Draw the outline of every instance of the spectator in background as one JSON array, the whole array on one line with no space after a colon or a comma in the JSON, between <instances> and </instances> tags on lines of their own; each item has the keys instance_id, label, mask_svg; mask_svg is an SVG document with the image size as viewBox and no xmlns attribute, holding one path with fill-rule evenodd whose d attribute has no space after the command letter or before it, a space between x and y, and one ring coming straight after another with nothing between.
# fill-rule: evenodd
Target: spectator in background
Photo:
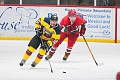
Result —
<instances>
[{"instance_id":1,"label":"spectator in background","mask_svg":"<svg viewBox=\"0 0 120 80\"><path fill-rule=\"evenodd\" d=\"M113 0L113 5L116 6L120 6L120 0Z\"/></svg>"},{"instance_id":2,"label":"spectator in background","mask_svg":"<svg viewBox=\"0 0 120 80\"><path fill-rule=\"evenodd\" d=\"M102 6L109 6L110 4L111 3L107 0L102 0L101 5Z\"/></svg>"},{"instance_id":3,"label":"spectator in background","mask_svg":"<svg viewBox=\"0 0 120 80\"><path fill-rule=\"evenodd\" d=\"M120 0L102 0L101 6L119 6L120 4ZM99 0L99 1L100 1L101 0Z\"/></svg>"}]
</instances>

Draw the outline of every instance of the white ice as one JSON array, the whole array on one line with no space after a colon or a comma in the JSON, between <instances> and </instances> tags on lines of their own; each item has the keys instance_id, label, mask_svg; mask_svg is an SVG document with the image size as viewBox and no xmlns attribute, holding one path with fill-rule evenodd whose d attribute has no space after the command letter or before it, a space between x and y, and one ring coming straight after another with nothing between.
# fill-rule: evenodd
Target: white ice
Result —
<instances>
[{"instance_id":1,"label":"white ice","mask_svg":"<svg viewBox=\"0 0 120 80\"><path fill-rule=\"evenodd\" d=\"M41 62L34 68L31 68L31 64L34 60L38 52L38 50L35 51L24 65L23 67L19 66L19 62L20 62L23 56L23 55L27 48L27 45L29 41L22 41L0 40L0 80L116 80L116 75L120 70L120 44L114 43L102 43L88 42L88 44L98 64L103 63L105 64L101 66L96 66L96 65L89 51L87 46L86 46L85 42L77 42L73 48L72 52L67 61L65 62L64 63L62 59L64 55L64 54L67 44L68 43L64 42L60 45L55 54L50 60L53 69L53 73L51 73L49 62L47 61L43 58ZM67 73L63 73L64 70Z\"/></svg>"}]
</instances>

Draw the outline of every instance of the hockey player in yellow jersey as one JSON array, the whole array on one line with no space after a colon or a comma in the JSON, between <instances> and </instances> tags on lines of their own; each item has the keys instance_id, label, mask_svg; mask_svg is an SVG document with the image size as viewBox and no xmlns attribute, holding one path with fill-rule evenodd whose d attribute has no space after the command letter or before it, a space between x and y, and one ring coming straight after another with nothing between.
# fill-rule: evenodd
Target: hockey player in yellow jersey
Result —
<instances>
[{"instance_id":1,"label":"hockey player in yellow jersey","mask_svg":"<svg viewBox=\"0 0 120 80\"><path fill-rule=\"evenodd\" d=\"M26 51L23 56L23 58L19 64L21 66L23 66L28 59L35 50L40 46L39 52L38 53L35 59L32 63L31 66L34 67L41 61L44 55L48 52L50 48L54 43L55 41L59 39L60 35L60 27L58 23L58 17L55 15L53 15L49 18L45 17L43 18L39 18L35 23L35 28L36 34L31 40L28 45L28 49Z\"/></svg>"}]
</instances>

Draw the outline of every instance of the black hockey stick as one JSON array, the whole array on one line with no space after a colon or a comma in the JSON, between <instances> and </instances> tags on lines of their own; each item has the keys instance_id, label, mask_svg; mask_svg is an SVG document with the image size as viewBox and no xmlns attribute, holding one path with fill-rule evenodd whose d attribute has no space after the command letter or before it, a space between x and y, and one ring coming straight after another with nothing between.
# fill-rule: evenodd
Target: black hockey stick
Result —
<instances>
[{"instance_id":1,"label":"black hockey stick","mask_svg":"<svg viewBox=\"0 0 120 80\"><path fill-rule=\"evenodd\" d=\"M90 52L90 54L91 54L94 61L97 66L104 65L104 63L102 63L98 64L90 48L84 36L83 37L83 38Z\"/></svg>"},{"instance_id":2,"label":"black hockey stick","mask_svg":"<svg viewBox=\"0 0 120 80\"><path fill-rule=\"evenodd\" d=\"M49 58L48 60L50 67L52 74L53 72L53 71ZM40 36L41 44L42 45L44 46L44 44ZM49 50L46 50L46 54L48 51Z\"/></svg>"},{"instance_id":3,"label":"black hockey stick","mask_svg":"<svg viewBox=\"0 0 120 80\"><path fill-rule=\"evenodd\" d=\"M48 60L51 70L52 74L53 72L53 71L49 58Z\"/></svg>"}]
</instances>

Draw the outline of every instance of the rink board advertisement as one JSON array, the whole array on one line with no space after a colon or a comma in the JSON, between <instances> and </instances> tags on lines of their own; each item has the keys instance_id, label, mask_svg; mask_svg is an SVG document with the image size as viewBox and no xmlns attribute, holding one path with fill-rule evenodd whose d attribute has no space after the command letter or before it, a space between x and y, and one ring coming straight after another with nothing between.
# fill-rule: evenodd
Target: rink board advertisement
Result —
<instances>
[{"instance_id":1,"label":"rink board advertisement","mask_svg":"<svg viewBox=\"0 0 120 80\"><path fill-rule=\"evenodd\" d=\"M84 14L85 21L86 19L87 21L86 28L87 28L85 36L86 38L95 39L110 40L114 40L115 22L115 9L113 8L92 8L74 7L44 7L40 6L36 7L31 6L1 6L0 9L0 36L17 37L32 37L35 33L34 28L34 24L37 19L39 19L39 17L50 17L52 14L57 15L58 15L59 19L59 23L60 22L62 18L66 15L67 15L68 10L73 9L74 9L79 13Z\"/></svg>"},{"instance_id":2,"label":"rink board advertisement","mask_svg":"<svg viewBox=\"0 0 120 80\"><path fill-rule=\"evenodd\" d=\"M76 8L77 7L73 8L69 7L69 8L62 7L58 9L59 8L45 7L47 8L42 8L41 11L47 11L44 13L40 13L43 15L47 15L47 13L51 14L53 11L53 14L57 14L59 17L61 21L61 19L66 13L67 15L68 10L73 9L74 9L79 13L81 13L87 16L84 16L88 23L86 25L87 30L85 36L87 37L85 38L98 39L109 39L114 40L114 34L115 36L114 32L115 28L114 24L115 26L114 22L115 18L114 16L115 16L114 12L115 14L115 9L106 8L102 9L104 8L78 8L80 7Z\"/></svg>"},{"instance_id":3,"label":"rink board advertisement","mask_svg":"<svg viewBox=\"0 0 120 80\"><path fill-rule=\"evenodd\" d=\"M120 12L120 8L119 7L117 13L118 11L117 15L118 13L117 22L117 26L118 30L117 28L118 40L119 44L120 42L120 14L119 16Z\"/></svg>"},{"instance_id":4,"label":"rink board advertisement","mask_svg":"<svg viewBox=\"0 0 120 80\"><path fill-rule=\"evenodd\" d=\"M23 6L19 7L15 6L9 6L11 7L3 6L5 7L0 7L0 36L8 36L23 37L29 37L33 36L34 32L35 34L34 28L34 24L36 20L37 18L38 20L39 12L39 8L29 7L23 7L25 6L21 7Z\"/></svg>"}]
</instances>

